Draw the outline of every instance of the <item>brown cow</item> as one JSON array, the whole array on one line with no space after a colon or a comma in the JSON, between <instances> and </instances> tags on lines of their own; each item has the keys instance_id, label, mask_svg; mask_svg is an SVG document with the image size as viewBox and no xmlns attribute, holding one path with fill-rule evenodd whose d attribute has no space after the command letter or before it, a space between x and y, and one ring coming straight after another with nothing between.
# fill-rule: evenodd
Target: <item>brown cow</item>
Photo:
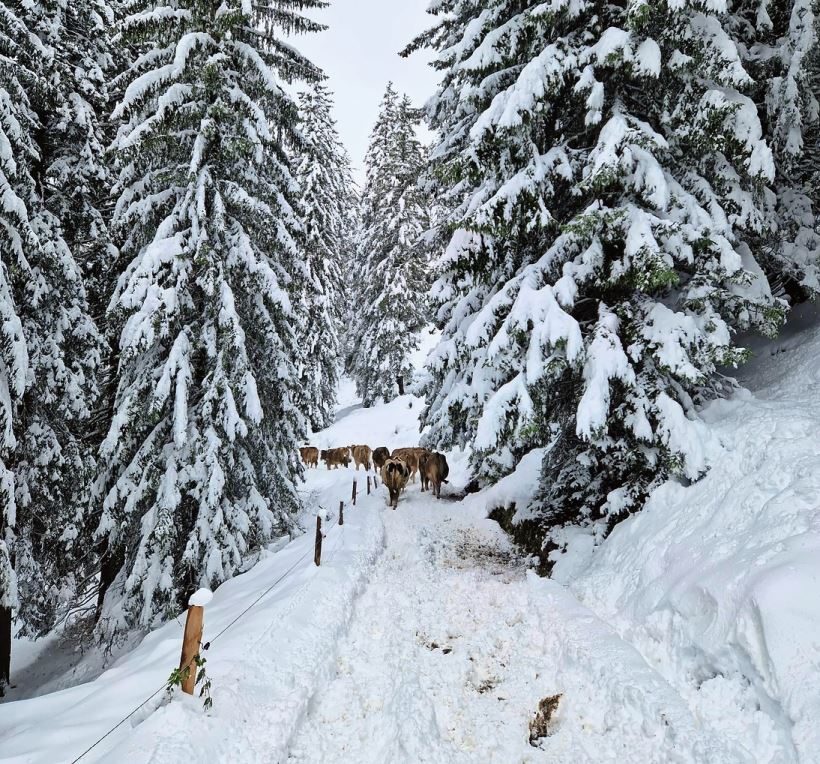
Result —
<instances>
[{"instance_id":1,"label":"brown cow","mask_svg":"<svg viewBox=\"0 0 820 764\"><path fill-rule=\"evenodd\" d=\"M303 447L299 449L302 460L306 466L318 468L319 454L318 448L314 447Z\"/></svg>"},{"instance_id":2,"label":"brown cow","mask_svg":"<svg viewBox=\"0 0 820 764\"><path fill-rule=\"evenodd\" d=\"M390 457L384 464L381 471L382 480L384 484L388 489L390 502L390 506L396 509L401 491L406 487L410 474L410 468L402 459Z\"/></svg>"},{"instance_id":3,"label":"brown cow","mask_svg":"<svg viewBox=\"0 0 820 764\"><path fill-rule=\"evenodd\" d=\"M321 452L321 458L326 463L328 470L337 468L340 466L348 467L350 460L350 453L349 448L344 447L325 450Z\"/></svg>"},{"instance_id":4,"label":"brown cow","mask_svg":"<svg viewBox=\"0 0 820 764\"><path fill-rule=\"evenodd\" d=\"M372 454L372 460L375 468L379 470L383 467L385 463L390 457L390 452L388 448L384 447L377 447Z\"/></svg>"},{"instance_id":5,"label":"brown cow","mask_svg":"<svg viewBox=\"0 0 820 764\"><path fill-rule=\"evenodd\" d=\"M364 465L365 470L369 471L371 468L372 449L366 445L356 445L351 447L352 454L356 469L358 471L360 465Z\"/></svg>"},{"instance_id":6,"label":"brown cow","mask_svg":"<svg viewBox=\"0 0 820 764\"><path fill-rule=\"evenodd\" d=\"M399 458L405 461L411 473L412 480L414 483L419 469L419 461L422 456L429 453L426 449L418 447L396 448L392 453L392 458Z\"/></svg>"},{"instance_id":7,"label":"brown cow","mask_svg":"<svg viewBox=\"0 0 820 764\"><path fill-rule=\"evenodd\" d=\"M421 475L422 491L429 489L432 483L432 489L437 499L440 499L442 483L448 483L447 478L449 474L449 467L446 458L443 454L437 452L427 454L422 456L420 462L420 471Z\"/></svg>"}]
</instances>

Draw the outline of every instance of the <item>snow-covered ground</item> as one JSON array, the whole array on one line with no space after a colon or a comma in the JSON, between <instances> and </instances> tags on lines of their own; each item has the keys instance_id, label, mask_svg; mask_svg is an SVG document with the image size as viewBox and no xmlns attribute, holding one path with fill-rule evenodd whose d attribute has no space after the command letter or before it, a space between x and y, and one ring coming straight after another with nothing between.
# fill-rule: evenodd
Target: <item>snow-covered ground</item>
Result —
<instances>
[{"instance_id":1,"label":"snow-covered ground","mask_svg":"<svg viewBox=\"0 0 820 764\"><path fill-rule=\"evenodd\" d=\"M335 678L319 691L290 747L290 763L355 762L378 764L385 762L592 762L745 761L722 741L719 725L701 726L680 696L621 638L557 584L534 577L497 526L473 507L443 500L438 503L411 489L396 512L385 511L386 544L365 591L355 606L350 629L338 647ZM536 746L529 744L529 724L541 698L562 695L551 733Z\"/></svg>"},{"instance_id":2,"label":"snow-covered ground","mask_svg":"<svg viewBox=\"0 0 820 764\"><path fill-rule=\"evenodd\" d=\"M323 677L332 670L336 643L346 629L353 602L369 577L370 568L382 550L384 534L378 498L365 496L356 508L348 511L343 528L335 524L335 511L328 520L322 567L313 565L313 534L302 536L278 551L266 551L254 569L220 586L206 610L204 640L214 642L206 653L208 674L212 679L214 710L206 716L199 700L176 695L170 704L162 691L83 760L120 762L161 761L212 762L278 761L285 753L288 741ZM37 698L0 705L0 761L56 763L71 761L164 683L179 660L183 622L182 617L149 634L137 648L120 659L95 681ZM313 470L306 488L316 505L338 508L339 499L349 499L353 470L329 472ZM213 639L263 593L285 575L279 584L222 636Z\"/></svg>"},{"instance_id":3,"label":"snow-covered ground","mask_svg":"<svg viewBox=\"0 0 820 764\"><path fill-rule=\"evenodd\" d=\"M671 482L657 490L643 511L617 527L605 544L593 551L588 540L579 536L555 568L555 579L565 582L576 596L614 627L680 693L699 720L720 720L723 735L755 762L819 762L820 753L820 331L802 329L799 313L791 327L775 345L760 345L756 359L741 371L741 382L747 387L730 400L713 402L703 414L722 444L708 476L688 488Z\"/></svg>"},{"instance_id":4,"label":"snow-covered ground","mask_svg":"<svg viewBox=\"0 0 820 764\"><path fill-rule=\"evenodd\" d=\"M705 414L723 445L707 478L689 487L669 483L655 493L645 511L625 522L597 549L580 533L555 568L556 580L539 579L486 513L492 507L527 500L538 478L539 454L527 458L516 474L494 488L456 502L467 476L465 454L451 454L451 480L440 502L411 485L395 511L388 509L381 488L368 497L365 476L350 469L309 471L305 491L307 519L330 510L323 566L312 565L312 534L265 552L255 568L220 587L206 610L205 641L215 637L274 583L275 588L212 644L206 655L215 706L206 713L197 699L158 694L82 760L120 762L363 762L689 762L693 764L820 762L820 437L820 332L791 332L743 371L748 391L708 407ZM164 682L179 658L182 620L156 630L94 681L33 699L0 705L0 762L70 762ZM417 444L421 401L411 395L365 410L345 387L336 424L311 439L319 447L364 443L393 447ZM547 735L530 744L529 725L542 698L561 696ZM344 528L332 526L340 498L348 501L354 476L359 480L359 506L347 508Z\"/></svg>"}]
</instances>

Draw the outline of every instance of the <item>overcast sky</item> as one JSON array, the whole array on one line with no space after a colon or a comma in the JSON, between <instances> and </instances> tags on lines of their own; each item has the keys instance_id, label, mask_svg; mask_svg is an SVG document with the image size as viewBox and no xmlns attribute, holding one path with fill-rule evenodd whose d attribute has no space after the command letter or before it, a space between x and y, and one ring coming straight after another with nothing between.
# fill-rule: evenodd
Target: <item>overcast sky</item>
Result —
<instances>
[{"instance_id":1,"label":"overcast sky","mask_svg":"<svg viewBox=\"0 0 820 764\"><path fill-rule=\"evenodd\" d=\"M425 13L430 0L332 0L329 8L311 13L312 17L329 27L324 33L296 38L293 43L299 50L324 69L330 78L327 84L333 91L336 102L336 115L341 136L350 153L357 179L363 177L361 168L370 132L387 82L392 80L400 93L407 93L419 107L433 93L438 80L437 73L428 66L429 55L423 51L403 60L398 54L417 34L432 25L434 18Z\"/></svg>"}]
</instances>

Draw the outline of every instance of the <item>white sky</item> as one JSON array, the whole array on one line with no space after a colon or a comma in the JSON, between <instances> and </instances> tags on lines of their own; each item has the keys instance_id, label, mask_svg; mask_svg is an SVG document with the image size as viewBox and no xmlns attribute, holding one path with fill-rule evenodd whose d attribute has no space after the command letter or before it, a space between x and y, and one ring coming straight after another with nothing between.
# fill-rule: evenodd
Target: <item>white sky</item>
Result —
<instances>
[{"instance_id":1,"label":"white sky","mask_svg":"<svg viewBox=\"0 0 820 764\"><path fill-rule=\"evenodd\" d=\"M362 164L369 138L387 82L392 80L400 93L407 93L417 106L421 106L434 92L439 75L426 64L429 59L427 50L416 53L408 59L402 59L398 54L418 33L431 26L436 20L425 12L430 0L332 0L329 8L311 13L314 19L328 26L328 30L320 34L297 37L292 41L295 47L330 75L327 84L334 93L339 132L350 153L357 181L362 179Z\"/></svg>"}]
</instances>

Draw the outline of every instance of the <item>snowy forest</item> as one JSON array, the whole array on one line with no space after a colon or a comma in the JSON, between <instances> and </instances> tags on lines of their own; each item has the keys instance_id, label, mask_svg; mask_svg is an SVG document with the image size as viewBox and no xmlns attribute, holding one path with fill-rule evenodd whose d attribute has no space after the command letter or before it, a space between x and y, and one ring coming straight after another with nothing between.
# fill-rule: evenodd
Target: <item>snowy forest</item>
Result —
<instances>
[{"instance_id":1,"label":"snowy forest","mask_svg":"<svg viewBox=\"0 0 820 764\"><path fill-rule=\"evenodd\" d=\"M440 86L420 104L386 80L360 177L338 129L330 75L300 51L299 39L324 33L319 0L0 0L0 697L13 685L15 647L60 635L77 649L114 657L178 617L198 588L215 590L309 532L321 490L299 448L392 444L408 417L418 417L415 447L449 455L459 501L481 497L480 516L499 522L514 559L563 586L580 574L582 555L640 553L642 537L620 529L678 491L719 491L732 446L717 414L747 399L747 365L788 347L788 331L820 329L820 194L820 10L814 0L428 0L427 27L396 56L429 56ZM799 733L771 748L700 748L685 761L815 761L820 697L788 713ZM365 426L332 443L346 384ZM508 748L475 760L442 754L441 761L512 761ZM817 495L800 523L818 539ZM382 752L381 762L427 760ZM718 538L704 530L692 549ZM606 589L600 571L588 591ZM576 761L568 748L551 760Z\"/></svg>"}]
</instances>

